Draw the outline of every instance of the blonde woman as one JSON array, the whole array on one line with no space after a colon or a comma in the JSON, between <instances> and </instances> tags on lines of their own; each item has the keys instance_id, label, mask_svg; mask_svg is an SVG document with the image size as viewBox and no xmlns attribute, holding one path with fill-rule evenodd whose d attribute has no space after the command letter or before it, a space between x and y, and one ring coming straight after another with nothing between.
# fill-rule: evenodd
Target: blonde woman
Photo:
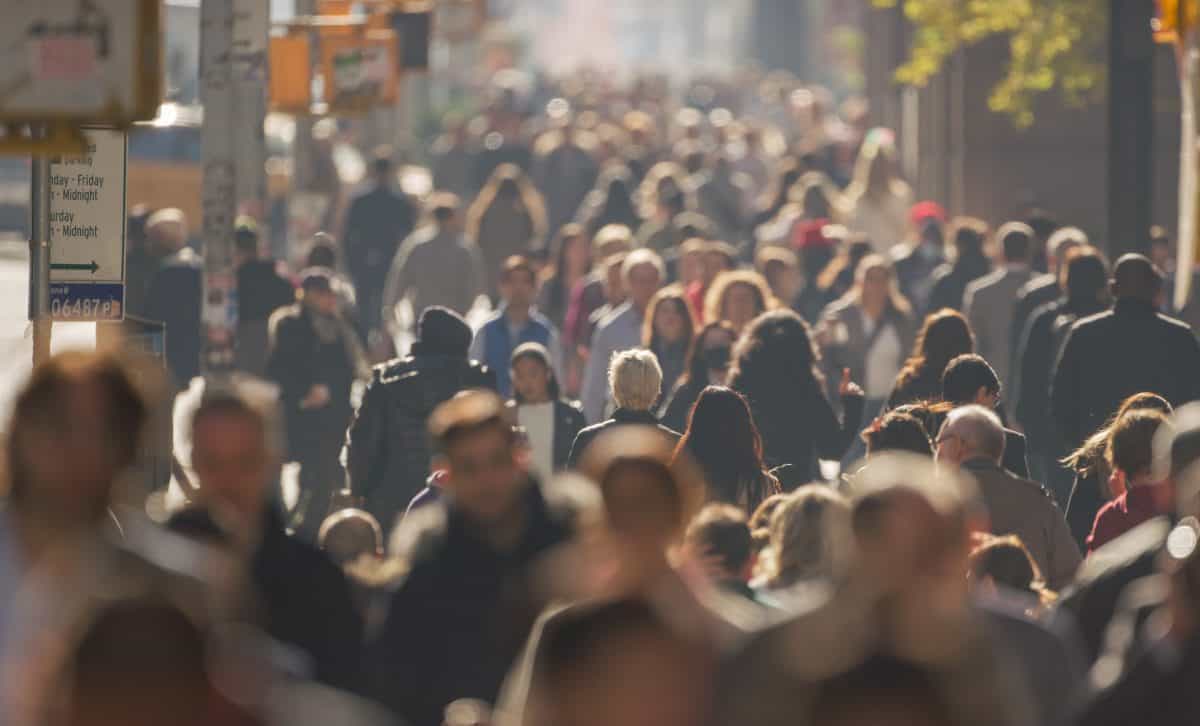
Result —
<instances>
[{"instance_id":1,"label":"blonde woman","mask_svg":"<svg viewBox=\"0 0 1200 726\"><path fill-rule=\"evenodd\" d=\"M853 178L845 193L848 212L848 227L867 236L877 253L887 253L895 245L903 242L908 228L908 213L913 201L913 191L900 175L893 133L885 129L874 129L868 134L856 163Z\"/></svg>"},{"instance_id":2,"label":"blonde woman","mask_svg":"<svg viewBox=\"0 0 1200 726\"><path fill-rule=\"evenodd\" d=\"M779 593L804 584L818 584L834 582L843 575L850 559L852 544L849 501L827 485L809 484L796 489L777 506L770 519L768 544L760 556L758 589L765 593Z\"/></svg>"}]
</instances>

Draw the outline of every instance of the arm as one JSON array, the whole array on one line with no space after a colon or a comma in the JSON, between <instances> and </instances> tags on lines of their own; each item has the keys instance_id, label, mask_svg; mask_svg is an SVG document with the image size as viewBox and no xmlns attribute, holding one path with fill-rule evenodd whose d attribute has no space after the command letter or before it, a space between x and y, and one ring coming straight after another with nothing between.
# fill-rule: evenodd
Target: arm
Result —
<instances>
[{"instance_id":1,"label":"arm","mask_svg":"<svg viewBox=\"0 0 1200 726\"><path fill-rule=\"evenodd\" d=\"M855 436L859 433L864 406L864 399L862 395L846 395L842 397L843 413L842 420L839 421L827 397L818 391L814 398L816 417L820 422L814 432L816 449L819 456L825 459L840 459L850 447Z\"/></svg>"},{"instance_id":2,"label":"arm","mask_svg":"<svg viewBox=\"0 0 1200 726\"><path fill-rule=\"evenodd\" d=\"M386 428L386 401L382 383L376 378L366 388L360 405L347 431L345 448L343 453L348 485L352 493L367 497L377 487L376 472L380 470L376 462L384 451L382 442Z\"/></svg>"},{"instance_id":3,"label":"arm","mask_svg":"<svg viewBox=\"0 0 1200 726\"><path fill-rule=\"evenodd\" d=\"M592 349L585 368L581 397L585 415L588 423L598 423L603 417L607 396L607 368L613 351L608 340L608 327L602 327L597 329L594 335Z\"/></svg>"}]
</instances>

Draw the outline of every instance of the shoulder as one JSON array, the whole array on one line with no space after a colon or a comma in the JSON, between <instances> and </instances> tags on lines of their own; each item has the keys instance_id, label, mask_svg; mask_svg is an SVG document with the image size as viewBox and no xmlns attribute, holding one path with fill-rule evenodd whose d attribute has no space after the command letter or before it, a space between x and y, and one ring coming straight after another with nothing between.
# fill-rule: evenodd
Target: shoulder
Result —
<instances>
[{"instance_id":1,"label":"shoulder","mask_svg":"<svg viewBox=\"0 0 1200 726\"><path fill-rule=\"evenodd\" d=\"M269 328L276 333L288 333L296 331L302 324L304 320L301 308L299 304L294 304L277 310L269 317Z\"/></svg>"},{"instance_id":2,"label":"shoulder","mask_svg":"<svg viewBox=\"0 0 1200 726\"><path fill-rule=\"evenodd\" d=\"M581 420L583 416L582 406L580 402L572 400L563 399L555 400L555 411L560 416L573 419L579 417Z\"/></svg>"},{"instance_id":3,"label":"shoulder","mask_svg":"<svg viewBox=\"0 0 1200 726\"><path fill-rule=\"evenodd\" d=\"M413 371L416 367L416 362L414 358L410 356L408 357L392 359L383 363L377 365L372 368L373 375L372 380L373 383L387 383L408 372Z\"/></svg>"},{"instance_id":4,"label":"shoulder","mask_svg":"<svg viewBox=\"0 0 1200 726\"><path fill-rule=\"evenodd\" d=\"M1174 334L1179 335L1185 334L1191 338L1193 331L1191 326L1182 321L1159 312L1156 317L1163 328L1169 330Z\"/></svg>"},{"instance_id":5,"label":"shoulder","mask_svg":"<svg viewBox=\"0 0 1200 726\"><path fill-rule=\"evenodd\" d=\"M417 571L435 561L441 555L449 529L449 516L444 502L438 501L410 511L401 521L392 535L389 544L389 553L409 563L411 572Z\"/></svg>"},{"instance_id":6,"label":"shoulder","mask_svg":"<svg viewBox=\"0 0 1200 726\"><path fill-rule=\"evenodd\" d=\"M993 287L1005 276L1005 270L996 270L969 283L966 288L966 294L978 293Z\"/></svg>"}]
</instances>

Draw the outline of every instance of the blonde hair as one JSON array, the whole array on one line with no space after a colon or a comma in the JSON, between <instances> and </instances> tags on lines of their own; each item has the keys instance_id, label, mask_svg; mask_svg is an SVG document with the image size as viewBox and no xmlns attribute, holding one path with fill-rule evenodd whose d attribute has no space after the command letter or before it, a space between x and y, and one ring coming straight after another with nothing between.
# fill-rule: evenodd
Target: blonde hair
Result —
<instances>
[{"instance_id":1,"label":"blonde hair","mask_svg":"<svg viewBox=\"0 0 1200 726\"><path fill-rule=\"evenodd\" d=\"M786 588L806 580L836 578L846 565L852 540L850 504L844 496L823 484L810 484L798 488L778 505L771 517L769 527L769 541L766 549L763 569L769 588Z\"/></svg>"},{"instance_id":2,"label":"blonde hair","mask_svg":"<svg viewBox=\"0 0 1200 726\"><path fill-rule=\"evenodd\" d=\"M666 278L666 269L661 257L651 249L645 248L639 248L629 253L623 261L622 274L623 280L628 281L635 268L646 265L652 266L656 271L661 281Z\"/></svg>"},{"instance_id":3,"label":"blonde hair","mask_svg":"<svg viewBox=\"0 0 1200 726\"><path fill-rule=\"evenodd\" d=\"M661 368L655 354L645 349L631 349L616 354L610 364L608 374L609 385L612 396L618 407L638 411L650 410L661 393L662 375Z\"/></svg>"}]
</instances>

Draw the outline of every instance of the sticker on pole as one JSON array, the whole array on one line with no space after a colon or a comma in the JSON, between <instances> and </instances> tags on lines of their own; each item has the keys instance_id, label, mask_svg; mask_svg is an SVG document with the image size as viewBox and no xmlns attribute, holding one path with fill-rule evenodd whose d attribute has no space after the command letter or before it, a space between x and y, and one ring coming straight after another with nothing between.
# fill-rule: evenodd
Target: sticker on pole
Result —
<instances>
[{"instance_id":1,"label":"sticker on pole","mask_svg":"<svg viewBox=\"0 0 1200 726\"><path fill-rule=\"evenodd\" d=\"M49 300L51 317L57 321L82 321L119 320L124 317L126 204L125 199L126 163L126 135L122 132L108 129L84 128L88 151L81 157L55 157L50 162L49 239L51 246Z\"/></svg>"}]
</instances>

